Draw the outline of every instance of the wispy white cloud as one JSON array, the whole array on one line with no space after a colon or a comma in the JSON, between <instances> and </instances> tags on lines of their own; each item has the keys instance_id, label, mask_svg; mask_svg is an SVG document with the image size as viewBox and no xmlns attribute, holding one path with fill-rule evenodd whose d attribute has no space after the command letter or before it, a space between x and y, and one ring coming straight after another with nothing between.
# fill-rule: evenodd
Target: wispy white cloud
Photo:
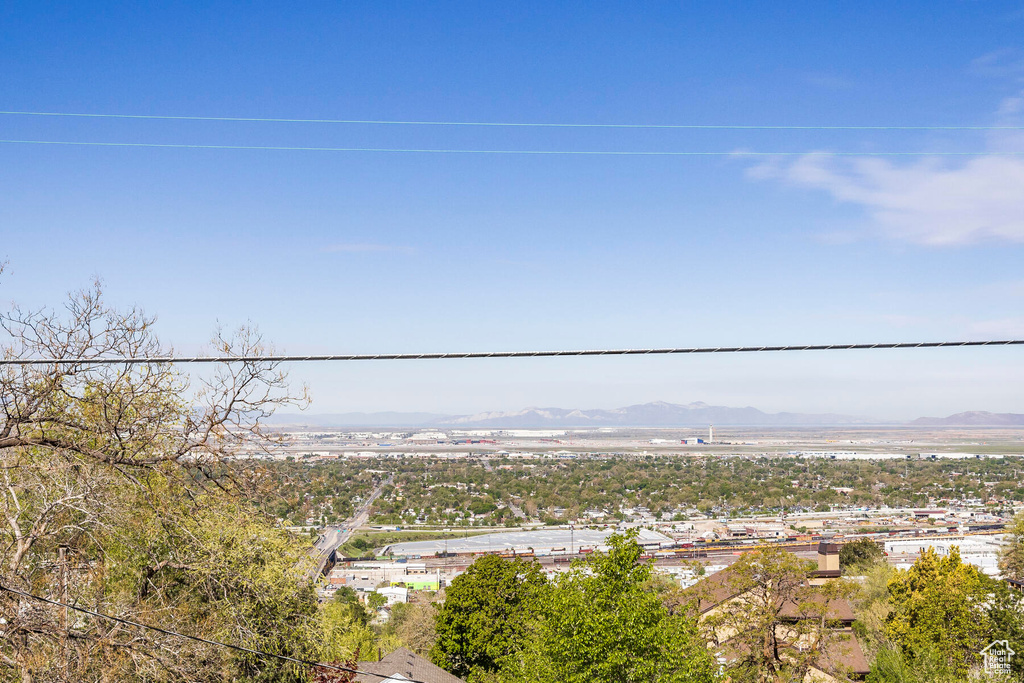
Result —
<instances>
[{"instance_id":1,"label":"wispy white cloud","mask_svg":"<svg viewBox=\"0 0 1024 683\"><path fill-rule=\"evenodd\" d=\"M1024 79L1024 54L1018 48L1005 48L989 52L976 58L970 62L968 69L972 74L1000 79L1017 80Z\"/></svg>"},{"instance_id":2,"label":"wispy white cloud","mask_svg":"<svg viewBox=\"0 0 1024 683\"><path fill-rule=\"evenodd\" d=\"M838 202L862 207L870 220L863 233L899 241L934 246L953 246L987 242L1024 243L1024 157L982 155L958 162L941 157L924 157L911 162L872 157L840 157L823 154L808 154L791 161L777 160L758 164L748 169L749 177L781 182L791 186L815 189L828 193ZM1019 131L997 131L988 136L989 149L1024 151L1024 139ZM1024 114L1024 97L1012 97L1003 101L996 114L998 125L1014 125Z\"/></svg>"},{"instance_id":3,"label":"wispy white cloud","mask_svg":"<svg viewBox=\"0 0 1024 683\"><path fill-rule=\"evenodd\" d=\"M809 154L790 163L761 164L748 171L752 177L779 180L792 185L823 190L838 201L862 206L874 223L870 228L882 236L902 241L937 246L961 245L989 241L1024 242L1024 159L988 156L972 159L958 166L952 166L938 159L928 158L912 164L898 164L888 160L872 158L840 158Z\"/></svg>"},{"instance_id":4,"label":"wispy white cloud","mask_svg":"<svg viewBox=\"0 0 1024 683\"><path fill-rule=\"evenodd\" d=\"M415 252L412 247L396 245L392 245L368 243L352 243L348 244L335 244L326 246L321 249L322 252L333 253L385 253L387 252L409 254Z\"/></svg>"}]
</instances>

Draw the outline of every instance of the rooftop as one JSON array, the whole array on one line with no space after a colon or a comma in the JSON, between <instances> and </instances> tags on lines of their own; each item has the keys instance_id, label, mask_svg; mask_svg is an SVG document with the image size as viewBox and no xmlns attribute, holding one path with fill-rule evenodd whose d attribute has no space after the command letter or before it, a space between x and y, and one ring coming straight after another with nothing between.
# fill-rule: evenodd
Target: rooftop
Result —
<instances>
[{"instance_id":1,"label":"rooftop","mask_svg":"<svg viewBox=\"0 0 1024 683\"><path fill-rule=\"evenodd\" d=\"M420 656L405 648L399 648L376 662L359 662L357 668L365 674L357 674L354 679L358 683L379 683L383 680L390 681L415 680L424 683L465 683L464 681L435 665L425 658ZM388 676L382 680L380 676Z\"/></svg>"},{"instance_id":2,"label":"rooftop","mask_svg":"<svg viewBox=\"0 0 1024 683\"><path fill-rule=\"evenodd\" d=\"M387 546L383 552L398 556L425 556L443 552L455 553L518 552L549 553L555 551L575 552L582 548L601 550L607 549L606 540L616 530L564 529L544 529L540 530L494 533L462 538L454 537L446 539L400 543ZM638 541L641 545L652 544L673 544L672 539L666 535L646 529L639 529Z\"/></svg>"}]
</instances>

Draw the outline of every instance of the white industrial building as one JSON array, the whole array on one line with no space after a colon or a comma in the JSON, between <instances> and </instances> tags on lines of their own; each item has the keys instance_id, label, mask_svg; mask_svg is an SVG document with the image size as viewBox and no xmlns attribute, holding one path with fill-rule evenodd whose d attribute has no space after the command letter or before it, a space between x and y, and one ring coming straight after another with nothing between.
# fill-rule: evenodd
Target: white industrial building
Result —
<instances>
[{"instance_id":1,"label":"white industrial building","mask_svg":"<svg viewBox=\"0 0 1024 683\"><path fill-rule=\"evenodd\" d=\"M607 539L616 530L564 529L538 529L540 530L495 533L461 538L456 537L426 541L399 543L385 547L381 553L399 557L421 557L447 553L461 554L502 552L522 554L548 555L577 554L581 552L608 550ZM651 550L673 547L675 543L670 537L655 531L641 528L637 540L644 549Z\"/></svg>"},{"instance_id":2,"label":"white industrial building","mask_svg":"<svg viewBox=\"0 0 1024 683\"><path fill-rule=\"evenodd\" d=\"M976 567L987 575L998 578L1000 574L998 566L999 553L1005 543L1005 534L986 536L975 536L955 538L925 538L885 541L885 550L896 567L905 569L910 567L918 555L931 546L939 555L947 555L953 546L958 546L962 561ZM900 562L905 557L906 561Z\"/></svg>"},{"instance_id":3,"label":"white industrial building","mask_svg":"<svg viewBox=\"0 0 1024 683\"><path fill-rule=\"evenodd\" d=\"M399 603L408 603L408 597L409 589L405 587L395 586L376 588L376 593L384 596L387 601L386 605L389 607Z\"/></svg>"}]
</instances>

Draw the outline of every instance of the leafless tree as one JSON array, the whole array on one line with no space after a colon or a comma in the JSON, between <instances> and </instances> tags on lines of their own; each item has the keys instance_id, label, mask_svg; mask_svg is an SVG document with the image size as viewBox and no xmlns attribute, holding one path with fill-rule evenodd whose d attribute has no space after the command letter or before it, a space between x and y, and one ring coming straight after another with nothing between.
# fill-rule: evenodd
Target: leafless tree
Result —
<instances>
[{"instance_id":1,"label":"leafless tree","mask_svg":"<svg viewBox=\"0 0 1024 683\"><path fill-rule=\"evenodd\" d=\"M164 577L202 568L210 591L217 589L214 573L200 564L208 544L191 513L205 505L210 489L241 496L260 473L249 465L280 446L279 439L264 429L263 421L276 407L305 400L289 393L286 376L277 365L258 359L270 351L254 327L240 329L234 336L216 335L214 353L253 359L213 366L207 374L190 376L168 363L91 364L106 357L143 358L171 355L154 336L152 319L135 310L120 312L106 306L99 285L70 296L63 311L14 308L0 317L5 338L0 345L0 356L6 360L42 358L52 361L42 365L3 365L0 372L0 584L130 618L140 615L185 630L205 628L184 605L196 597L175 594L196 577L169 582ZM219 677L225 664L215 654L193 643L92 618L0 591L0 680L15 674L24 683L53 680L111 680L129 674L149 679L204 680Z\"/></svg>"}]
</instances>

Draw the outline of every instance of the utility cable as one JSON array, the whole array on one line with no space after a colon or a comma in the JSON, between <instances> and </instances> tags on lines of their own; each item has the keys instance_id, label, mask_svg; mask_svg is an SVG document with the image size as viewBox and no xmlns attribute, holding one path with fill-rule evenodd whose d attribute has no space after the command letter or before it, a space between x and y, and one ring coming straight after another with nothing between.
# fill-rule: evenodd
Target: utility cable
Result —
<instances>
[{"instance_id":1,"label":"utility cable","mask_svg":"<svg viewBox=\"0 0 1024 683\"><path fill-rule=\"evenodd\" d=\"M177 632L97 612L74 605L53 600L31 593L0 584L0 590L32 599L55 606L70 609L96 617L108 620L125 625L149 630L206 644L231 649L265 658L274 658L306 666L377 677L383 679L389 679L391 674L381 674L330 664L311 661L279 654L270 653L246 647ZM414 683L427 683L414 679L404 679Z\"/></svg>"},{"instance_id":2,"label":"utility cable","mask_svg":"<svg viewBox=\"0 0 1024 683\"><path fill-rule=\"evenodd\" d=\"M702 151L584 150L494 149L338 147L270 145L245 145L166 143L52 140L15 139L0 139L0 143L60 146L83 146L121 148L144 148L273 151L376 153L449 154L486 155L592 156L698 157L786 157L809 156L870 157L931 157L1024 156L1024 151L968 151L964 152L946 151L931 152L917 151L746 151Z\"/></svg>"},{"instance_id":3,"label":"utility cable","mask_svg":"<svg viewBox=\"0 0 1024 683\"><path fill-rule=\"evenodd\" d=\"M0 366L75 365L112 365L259 362L307 362L393 360L433 360L601 356L662 355L780 352L797 351L822 351L982 347L996 347L1024 345L1024 339L1004 340L913 342L756 346L652 348L628 349L470 352L356 354L312 355L256 355L108 357L44 358L0 358Z\"/></svg>"},{"instance_id":4,"label":"utility cable","mask_svg":"<svg viewBox=\"0 0 1024 683\"><path fill-rule=\"evenodd\" d=\"M801 125L685 124L522 122L413 120L294 118L170 115L157 115L28 111L0 111L0 115L83 118L151 120L190 121L332 124L414 126L487 127L555 128L642 129L721 130L845 130L958 131L1023 130L1024 126L998 125Z\"/></svg>"}]
</instances>

